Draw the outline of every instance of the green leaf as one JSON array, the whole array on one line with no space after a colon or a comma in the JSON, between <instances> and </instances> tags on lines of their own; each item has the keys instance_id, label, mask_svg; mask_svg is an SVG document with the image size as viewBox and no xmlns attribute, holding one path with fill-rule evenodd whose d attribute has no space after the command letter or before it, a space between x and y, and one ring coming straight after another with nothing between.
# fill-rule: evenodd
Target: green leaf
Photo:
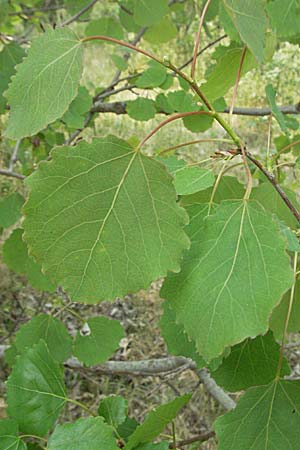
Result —
<instances>
[{"instance_id":1,"label":"green leaf","mask_svg":"<svg viewBox=\"0 0 300 450\"><path fill-rule=\"evenodd\" d=\"M299 0L274 0L276 1L268 2L266 7L272 28L276 33L278 37L283 38L288 38L300 35L299 24L300 17L299 6Z\"/></svg>"},{"instance_id":2,"label":"green leaf","mask_svg":"<svg viewBox=\"0 0 300 450\"><path fill-rule=\"evenodd\" d=\"M124 37L123 30L120 24L115 20L109 17L105 17L89 22L86 28L85 32L86 36L90 36L99 35L108 36L117 39L122 40ZM105 42L100 40L96 42L102 44Z\"/></svg>"},{"instance_id":3,"label":"green leaf","mask_svg":"<svg viewBox=\"0 0 300 450\"><path fill-rule=\"evenodd\" d=\"M131 419L130 417L126 417L125 421L120 425L119 426L117 430L118 434L121 438L127 442L130 436L135 430L139 424L135 419Z\"/></svg>"},{"instance_id":4,"label":"green leaf","mask_svg":"<svg viewBox=\"0 0 300 450\"><path fill-rule=\"evenodd\" d=\"M258 187L254 188L251 193L251 199L257 200L266 210L271 212L277 216L281 220L290 227L294 228L298 225L296 220L287 206L274 188L270 182L264 182L266 183L261 183ZM290 201L298 208L296 196L294 192L284 187L284 190Z\"/></svg>"},{"instance_id":5,"label":"green leaf","mask_svg":"<svg viewBox=\"0 0 300 450\"><path fill-rule=\"evenodd\" d=\"M285 243L270 215L263 210L258 203L239 200L237 201L224 201L217 207L216 212L206 219L202 228L197 231L197 238L192 244L190 251L185 254L181 272L167 277L161 292L162 298L172 301L178 322L183 324L186 331L191 339L195 340L198 352L208 361L220 355L226 347L236 344L248 337L254 337L267 331L269 314L294 281L288 256L285 251Z\"/></svg>"},{"instance_id":6,"label":"green leaf","mask_svg":"<svg viewBox=\"0 0 300 450\"><path fill-rule=\"evenodd\" d=\"M191 116L183 118L183 123L186 128L191 131L195 133L200 133L205 131L212 127L214 119L212 117L205 115L200 115L198 116ZM200 107L199 110L201 110Z\"/></svg>"},{"instance_id":7,"label":"green leaf","mask_svg":"<svg viewBox=\"0 0 300 450\"><path fill-rule=\"evenodd\" d=\"M269 325L274 334L277 339L282 339L286 319L289 307L290 299L291 292L289 290L283 297L280 303L276 307L273 311L270 320ZM296 333L300 332L300 282L298 281L295 286L294 299L291 312L290 319L288 324L287 333Z\"/></svg>"},{"instance_id":8,"label":"green leaf","mask_svg":"<svg viewBox=\"0 0 300 450\"><path fill-rule=\"evenodd\" d=\"M191 395L187 394L178 398L166 404L160 406L151 410L146 417L143 423L137 427L131 436L130 436L128 441L123 450L131 450L139 444L147 443L153 440L162 433L166 426L177 416L178 412L183 406L187 404L191 397Z\"/></svg>"},{"instance_id":9,"label":"green leaf","mask_svg":"<svg viewBox=\"0 0 300 450\"><path fill-rule=\"evenodd\" d=\"M40 314L32 319L21 327L17 333L15 343L18 353L21 354L27 349L38 343L41 338L47 345L50 354L55 360L62 363L71 355L72 344L72 340L63 323L47 314Z\"/></svg>"},{"instance_id":10,"label":"green leaf","mask_svg":"<svg viewBox=\"0 0 300 450\"><path fill-rule=\"evenodd\" d=\"M0 227L7 228L14 224L20 219L21 215L21 209L24 203L24 199L19 193L15 192L10 195L5 197L0 203Z\"/></svg>"},{"instance_id":11,"label":"green leaf","mask_svg":"<svg viewBox=\"0 0 300 450\"><path fill-rule=\"evenodd\" d=\"M41 436L45 435L54 424L58 417L60 412L66 401L66 395L62 372L61 368L55 360L51 356L45 343L41 341L19 357L14 366L6 384L7 390L8 413L18 424L20 429L23 433Z\"/></svg>"},{"instance_id":12,"label":"green leaf","mask_svg":"<svg viewBox=\"0 0 300 450\"><path fill-rule=\"evenodd\" d=\"M86 117L87 112L89 111L92 106L92 99L88 91L84 86L80 86L76 98L72 102L67 112L63 115L62 120L70 128L82 128L84 124Z\"/></svg>"},{"instance_id":13,"label":"green leaf","mask_svg":"<svg viewBox=\"0 0 300 450\"><path fill-rule=\"evenodd\" d=\"M120 22L122 25L127 31L136 33L140 30L140 26L139 25L135 23L134 19L133 14L128 13L127 11L120 7L119 12L119 16ZM124 6L126 9L132 13L134 9L134 0L123 0L119 2L120 3L118 4Z\"/></svg>"},{"instance_id":14,"label":"green leaf","mask_svg":"<svg viewBox=\"0 0 300 450\"><path fill-rule=\"evenodd\" d=\"M173 109L173 111L180 112L185 112L196 111L200 109L199 107L194 100L193 96L189 93L183 90L177 90L179 91L174 91L169 93L167 97L168 101L168 102Z\"/></svg>"},{"instance_id":15,"label":"green leaf","mask_svg":"<svg viewBox=\"0 0 300 450\"><path fill-rule=\"evenodd\" d=\"M143 73L137 80L136 83L137 87L142 88L152 88L160 86L165 80L167 75L166 70L163 66L155 62L151 62L150 64L149 62L149 68L145 71Z\"/></svg>"},{"instance_id":16,"label":"green leaf","mask_svg":"<svg viewBox=\"0 0 300 450\"><path fill-rule=\"evenodd\" d=\"M299 239L296 235L294 231L293 231L288 227L281 221L279 221L280 230L282 235L285 237L286 243L286 248L288 251L295 252L299 252L300 254L300 244Z\"/></svg>"},{"instance_id":17,"label":"green leaf","mask_svg":"<svg viewBox=\"0 0 300 450\"><path fill-rule=\"evenodd\" d=\"M134 449L136 450L168 450L169 448L169 443L167 442L162 442L158 443L150 443L139 445L139 446Z\"/></svg>"},{"instance_id":18,"label":"green leaf","mask_svg":"<svg viewBox=\"0 0 300 450\"><path fill-rule=\"evenodd\" d=\"M242 199L245 193L245 190L242 184L240 184L236 178L231 176L223 176L220 181L213 199L214 203L219 203L224 200L231 200ZM181 204L184 206L192 205L196 203L207 203L210 201L212 193L212 187L204 191L200 191L195 194L186 196L181 199Z\"/></svg>"},{"instance_id":19,"label":"green leaf","mask_svg":"<svg viewBox=\"0 0 300 450\"><path fill-rule=\"evenodd\" d=\"M164 17L160 22L153 25L149 28L143 36L144 39L152 44L159 44L167 42L177 37L177 29L169 17Z\"/></svg>"},{"instance_id":20,"label":"green leaf","mask_svg":"<svg viewBox=\"0 0 300 450\"><path fill-rule=\"evenodd\" d=\"M214 427L216 431L219 443L218 450L226 450L230 449L239 450L285 450L289 449L294 450L300 448L300 437L299 433L300 421L300 381L281 381L275 381L266 386L255 387L248 390L239 401L237 407L233 410L217 419Z\"/></svg>"},{"instance_id":21,"label":"green leaf","mask_svg":"<svg viewBox=\"0 0 300 450\"><path fill-rule=\"evenodd\" d=\"M268 332L265 336L259 336L254 339L248 339L232 348L230 354L213 374L214 380L225 389L232 392L241 391L253 386L268 384L275 378L279 359L279 353L280 347L274 339L272 333ZM281 372L281 376L288 375L290 372L288 364L284 358Z\"/></svg>"},{"instance_id":22,"label":"green leaf","mask_svg":"<svg viewBox=\"0 0 300 450\"><path fill-rule=\"evenodd\" d=\"M109 359L118 348L120 340L124 337L124 331L121 325L117 320L113 320L106 317L100 316L98 317L94 317L88 320L87 324L89 328L89 334L82 335L78 331L74 344L73 352L76 357L87 365L89 366L102 363Z\"/></svg>"},{"instance_id":23,"label":"green leaf","mask_svg":"<svg viewBox=\"0 0 300 450\"><path fill-rule=\"evenodd\" d=\"M55 289L55 285L41 271L41 267L28 253L27 244L22 240L23 230L21 229L16 229L5 242L3 248L3 260L10 269L19 274L25 274L32 287L39 290L53 292Z\"/></svg>"},{"instance_id":24,"label":"green leaf","mask_svg":"<svg viewBox=\"0 0 300 450\"><path fill-rule=\"evenodd\" d=\"M208 98L211 102L225 95L231 87L235 85L238 70L243 50L241 47L228 47L221 57L218 58L217 63L210 73L205 84L202 85L202 91ZM251 52L247 50L245 56L241 72L241 77L257 66L257 63Z\"/></svg>"},{"instance_id":25,"label":"green leaf","mask_svg":"<svg viewBox=\"0 0 300 450\"><path fill-rule=\"evenodd\" d=\"M110 55L110 56L112 60L116 66L118 70L123 71L127 69L128 68L128 64L126 60L121 56L116 54L112 54L114 55Z\"/></svg>"},{"instance_id":26,"label":"green leaf","mask_svg":"<svg viewBox=\"0 0 300 450\"><path fill-rule=\"evenodd\" d=\"M135 0L134 11L134 19L136 23L142 26L150 26L159 22L168 11L168 0Z\"/></svg>"},{"instance_id":27,"label":"green leaf","mask_svg":"<svg viewBox=\"0 0 300 450\"><path fill-rule=\"evenodd\" d=\"M212 171L208 169L197 167L188 166L178 170L174 174L175 178L174 183L176 191L180 195L187 195L192 194L199 191L204 190L213 185L215 177Z\"/></svg>"},{"instance_id":28,"label":"green leaf","mask_svg":"<svg viewBox=\"0 0 300 450\"><path fill-rule=\"evenodd\" d=\"M58 425L55 429L49 440L48 445L49 450L72 450L76 449L85 450L118 450L119 448L116 443L116 440L114 436L113 428L108 425L99 417L89 417L87 418L82 418L73 423L67 423L62 425Z\"/></svg>"},{"instance_id":29,"label":"green leaf","mask_svg":"<svg viewBox=\"0 0 300 450\"><path fill-rule=\"evenodd\" d=\"M277 121L281 129L286 133L287 131L287 127L283 113L280 111L276 103L275 99L276 95L276 91L275 90L271 84L268 84L265 89L266 95L270 105L271 109L273 115Z\"/></svg>"},{"instance_id":30,"label":"green leaf","mask_svg":"<svg viewBox=\"0 0 300 450\"><path fill-rule=\"evenodd\" d=\"M27 179L31 192L25 208L26 219L24 225L26 233L25 237L34 256L42 263L46 274L54 278L57 283L64 287L74 301L95 302L101 300L113 299L149 286L150 282L166 274L168 270L179 271L182 250L188 247L188 240L182 228L187 219L186 212L176 204L176 194L170 177L162 164L133 150L128 143L112 136L106 138L96 139L90 144L82 142L75 147L60 147L52 151L52 162L41 163L37 171Z\"/></svg>"},{"instance_id":31,"label":"green leaf","mask_svg":"<svg viewBox=\"0 0 300 450\"><path fill-rule=\"evenodd\" d=\"M161 319L159 324L162 335L166 343L167 347L169 353L176 356L184 356L193 360L197 365L200 368L204 366L205 362L201 356L197 352L195 347L195 343L189 339L182 326L176 322L176 316L173 308L172 307L171 302L163 302L163 315Z\"/></svg>"},{"instance_id":32,"label":"green leaf","mask_svg":"<svg viewBox=\"0 0 300 450\"><path fill-rule=\"evenodd\" d=\"M0 448L4 450L26 450L27 448L26 444L18 437L18 425L14 420L10 419L0 420Z\"/></svg>"},{"instance_id":33,"label":"green leaf","mask_svg":"<svg viewBox=\"0 0 300 450\"><path fill-rule=\"evenodd\" d=\"M82 45L73 32L67 28L58 28L54 30L50 29L34 40L26 58L17 68L17 72L5 94L8 100L11 111L5 135L10 138L17 139L27 136L32 136L63 115L77 94L78 87L82 72Z\"/></svg>"},{"instance_id":34,"label":"green leaf","mask_svg":"<svg viewBox=\"0 0 300 450\"><path fill-rule=\"evenodd\" d=\"M267 25L267 19L264 8L265 8L265 0L253 0L249 1L241 0L223 0L224 5L236 28L242 40L253 53L261 64L264 62L264 50L265 36Z\"/></svg>"},{"instance_id":35,"label":"green leaf","mask_svg":"<svg viewBox=\"0 0 300 450\"><path fill-rule=\"evenodd\" d=\"M111 396L105 398L101 401L99 406L98 411L99 416L103 417L107 423L117 430L118 426L125 422L127 412L128 404L127 400L120 396Z\"/></svg>"},{"instance_id":36,"label":"green leaf","mask_svg":"<svg viewBox=\"0 0 300 450\"><path fill-rule=\"evenodd\" d=\"M12 76L15 72L15 66L20 63L25 55L25 50L21 46L13 42L5 46L0 53L0 65L1 69L0 76L0 111L1 113L5 112L5 108L7 101L3 94L6 90L9 84L10 80ZM2 4L1 6L1 14L2 12Z\"/></svg>"},{"instance_id":37,"label":"green leaf","mask_svg":"<svg viewBox=\"0 0 300 450\"><path fill-rule=\"evenodd\" d=\"M149 99L141 97L140 97L136 99L137 100L127 102L126 105L126 110L129 116L133 119L140 121L147 121L155 117L156 111L155 106L153 101Z\"/></svg>"}]
</instances>

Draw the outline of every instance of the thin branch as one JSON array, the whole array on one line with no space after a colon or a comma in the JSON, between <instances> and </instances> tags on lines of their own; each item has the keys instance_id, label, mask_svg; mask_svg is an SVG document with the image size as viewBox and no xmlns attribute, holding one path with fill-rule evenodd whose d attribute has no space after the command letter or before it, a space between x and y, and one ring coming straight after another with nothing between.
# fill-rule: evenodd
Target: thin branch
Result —
<instances>
[{"instance_id":1,"label":"thin branch","mask_svg":"<svg viewBox=\"0 0 300 450\"><path fill-rule=\"evenodd\" d=\"M188 445L190 445L196 442L202 443L205 442L213 437L215 437L215 432L213 431L207 431L209 432L204 432L194 437L180 441L177 442L177 447L178 449L181 447ZM169 449L173 449L175 448L173 444L169 444Z\"/></svg>"},{"instance_id":2,"label":"thin branch","mask_svg":"<svg viewBox=\"0 0 300 450\"><path fill-rule=\"evenodd\" d=\"M24 175L8 170L4 169L0 169L0 175L1 175L5 176L19 179L24 180L26 177Z\"/></svg>"},{"instance_id":3,"label":"thin branch","mask_svg":"<svg viewBox=\"0 0 300 450\"><path fill-rule=\"evenodd\" d=\"M140 143L137 148L138 152L144 144L156 133L163 127L168 124L176 120L187 117L194 116L207 115L213 117L213 113L206 111L193 111L191 112L179 113L172 115L163 121L154 128Z\"/></svg>"},{"instance_id":4,"label":"thin branch","mask_svg":"<svg viewBox=\"0 0 300 450\"><path fill-rule=\"evenodd\" d=\"M200 22L195 42L193 56L191 70L191 78L194 79L195 77L195 72L197 59L201 33L206 13L211 2L211 0L207 0L205 4L200 18Z\"/></svg>"},{"instance_id":5,"label":"thin branch","mask_svg":"<svg viewBox=\"0 0 300 450\"><path fill-rule=\"evenodd\" d=\"M208 49L218 43L222 40L226 38L228 36L225 34L220 37L216 38L216 39L209 43L204 47L197 53L197 57L201 55L203 53ZM193 57L192 57L189 59L179 67L179 70L182 70L189 65L193 61Z\"/></svg>"},{"instance_id":6,"label":"thin branch","mask_svg":"<svg viewBox=\"0 0 300 450\"><path fill-rule=\"evenodd\" d=\"M79 11L73 16L66 20L60 24L60 27L63 27L72 23L78 19L80 17L86 12L94 6L98 1L99 0L92 0L91 2Z\"/></svg>"},{"instance_id":7,"label":"thin branch","mask_svg":"<svg viewBox=\"0 0 300 450\"><path fill-rule=\"evenodd\" d=\"M15 164L18 159L18 153L20 145L22 140L20 139L18 140L17 140L16 144L12 153L9 164L9 171L12 172Z\"/></svg>"},{"instance_id":8,"label":"thin branch","mask_svg":"<svg viewBox=\"0 0 300 450\"><path fill-rule=\"evenodd\" d=\"M231 410L235 408L236 407L236 403L231 398L220 386L219 387L213 378L212 378L209 372L205 367L197 372L200 379L207 391L223 406L225 410Z\"/></svg>"}]
</instances>

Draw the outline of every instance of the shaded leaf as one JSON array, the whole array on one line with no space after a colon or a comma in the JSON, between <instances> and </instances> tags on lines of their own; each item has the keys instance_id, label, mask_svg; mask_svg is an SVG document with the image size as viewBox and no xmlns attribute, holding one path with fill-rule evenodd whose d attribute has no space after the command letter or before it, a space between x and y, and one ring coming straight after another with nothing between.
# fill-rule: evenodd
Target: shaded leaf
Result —
<instances>
[{"instance_id":1,"label":"shaded leaf","mask_svg":"<svg viewBox=\"0 0 300 450\"><path fill-rule=\"evenodd\" d=\"M149 62L149 67L146 71L145 70L141 76L139 76L136 82L137 87L142 88L152 88L160 86L165 80L167 75L166 70L163 66L155 62L151 62L150 64Z\"/></svg>"},{"instance_id":2,"label":"shaded leaf","mask_svg":"<svg viewBox=\"0 0 300 450\"><path fill-rule=\"evenodd\" d=\"M101 400L98 410L99 416L103 417L107 423L116 429L118 428L118 426L125 422L127 412L128 404L127 400L120 396L110 396Z\"/></svg>"},{"instance_id":3,"label":"shaded leaf","mask_svg":"<svg viewBox=\"0 0 300 450\"><path fill-rule=\"evenodd\" d=\"M129 417L126 417L125 421L121 424L119 426L117 430L117 431L121 438L127 441L130 436L135 430L139 424L136 420Z\"/></svg>"},{"instance_id":4,"label":"shaded leaf","mask_svg":"<svg viewBox=\"0 0 300 450\"><path fill-rule=\"evenodd\" d=\"M190 251L185 253L181 273L167 276L161 292L163 298L172 301L178 322L182 323L190 338L195 340L198 352L208 361L220 355L227 346L236 344L248 337L253 337L266 332L268 327L268 319L272 310L294 281L288 256L285 251L285 245L277 226L257 202L241 201L224 201L217 207L216 212L207 218L202 229L202 237L198 231L198 239L193 242Z\"/></svg>"},{"instance_id":5,"label":"shaded leaf","mask_svg":"<svg viewBox=\"0 0 300 450\"><path fill-rule=\"evenodd\" d=\"M4 450L26 450L27 448L26 444L22 441L18 435L18 425L14 420L10 419L0 420L0 448Z\"/></svg>"},{"instance_id":6,"label":"shaded leaf","mask_svg":"<svg viewBox=\"0 0 300 450\"><path fill-rule=\"evenodd\" d=\"M18 424L20 429L23 433L41 436L45 435L54 424L58 417L60 412L66 401L66 395L62 372L60 367L51 356L45 343L41 341L19 357L14 366L6 384L7 392L8 413Z\"/></svg>"},{"instance_id":7,"label":"shaded leaf","mask_svg":"<svg viewBox=\"0 0 300 450\"><path fill-rule=\"evenodd\" d=\"M4 228L9 227L15 223L20 219L21 215L21 209L24 203L24 199L19 193L15 192L10 195L3 198L0 202L0 227Z\"/></svg>"},{"instance_id":8,"label":"shaded leaf","mask_svg":"<svg viewBox=\"0 0 300 450\"><path fill-rule=\"evenodd\" d=\"M267 25L267 19L264 8L265 8L265 0L223 0L224 5L236 28L242 40L250 49L261 64L264 60L264 48L265 36Z\"/></svg>"},{"instance_id":9,"label":"shaded leaf","mask_svg":"<svg viewBox=\"0 0 300 450\"><path fill-rule=\"evenodd\" d=\"M25 208L26 218L24 224L26 238L35 257L42 262L46 274L54 278L57 283L63 286L74 300L89 302L111 299L149 286L150 282L166 274L167 270L178 271L182 250L189 246L188 240L182 229L187 219L185 211L176 205L176 194L170 177L162 164L133 150L126 142L113 137L95 139L91 144L82 142L75 147L61 147L53 150L51 162L41 163L37 171L27 179L31 192Z\"/></svg>"},{"instance_id":10,"label":"shaded leaf","mask_svg":"<svg viewBox=\"0 0 300 450\"><path fill-rule=\"evenodd\" d=\"M280 303L275 308L272 313L269 324L270 328L274 333L275 337L278 339L282 339L283 332L284 328L290 301L291 292L289 290L283 297ZM295 287L294 298L290 317L287 330L288 333L296 333L300 332L300 282L298 281Z\"/></svg>"},{"instance_id":11,"label":"shaded leaf","mask_svg":"<svg viewBox=\"0 0 300 450\"><path fill-rule=\"evenodd\" d=\"M45 342L52 357L57 361L63 363L71 354L72 340L63 323L49 315L45 314L41 314L35 317L34 317L17 331L15 343L18 353L21 354L29 348L38 343L41 338Z\"/></svg>"},{"instance_id":12,"label":"shaded leaf","mask_svg":"<svg viewBox=\"0 0 300 450\"><path fill-rule=\"evenodd\" d=\"M143 36L144 39L152 44L158 44L168 42L173 39L177 37L177 29L169 17L164 17L161 21L150 27Z\"/></svg>"},{"instance_id":13,"label":"shaded leaf","mask_svg":"<svg viewBox=\"0 0 300 450\"><path fill-rule=\"evenodd\" d=\"M110 319L106 317L100 316L91 318L87 321L89 332L88 334L82 334L78 331L74 344L73 353L77 358L88 366L102 363L109 359L117 349L120 341L124 336L124 331L119 321Z\"/></svg>"},{"instance_id":14,"label":"shaded leaf","mask_svg":"<svg viewBox=\"0 0 300 450\"><path fill-rule=\"evenodd\" d=\"M167 347L169 353L176 356L184 356L193 360L197 365L200 368L204 366L205 362L202 357L198 354L196 350L195 343L189 339L187 335L184 330L183 326L176 322L176 316L172 306L171 302L163 302L163 315L160 321L159 326L163 337L166 343Z\"/></svg>"},{"instance_id":15,"label":"shaded leaf","mask_svg":"<svg viewBox=\"0 0 300 450\"><path fill-rule=\"evenodd\" d=\"M22 240L23 229L16 229L5 242L3 248L3 260L11 270L17 273L26 275L31 286L39 290L53 292L55 289L55 285L41 271L41 267L32 257L28 255L28 251L26 243Z\"/></svg>"},{"instance_id":16,"label":"shaded leaf","mask_svg":"<svg viewBox=\"0 0 300 450\"><path fill-rule=\"evenodd\" d=\"M134 19L136 23L142 26L150 26L159 22L168 11L168 0L135 0L134 11Z\"/></svg>"},{"instance_id":17,"label":"shaded leaf","mask_svg":"<svg viewBox=\"0 0 300 450\"><path fill-rule=\"evenodd\" d=\"M126 102L126 110L129 116L133 119L140 121L147 121L155 116L156 112L155 106L153 101L149 99L141 97L140 97L135 100Z\"/></svg>"},{"instance_id":18,"label":"shaded leaf","mask_svg":"<svg viewBox=\"0 0 300 450\"><path fill-rule=\"evenodd\" d=\"M237 407L233 410L217 419L214 426L216 431L219 443L218 450L226 450L230 449L239 450L272 450L277 449L279 450L296 449L300 447L300 437L299 433L300 421L300 381L281 381L275 381L266 386L255 387L248 390L239 401Z\"/></svg>"},{"instance_id":19,"label":"shaded leaf","mask_svg":"<svg viewBox=\"0 0 300 450\"><path fill-rule=\"evenodd\" d=\"M300 15L299 6L299 2L296 0L275 0L268 3L266 7L272 28L276 33L278 37L285 38L296 36L300 35L299 25Z\"/></svg>"},{"instance_id":20,"label":"shaded leaf","mask_svg":"<svg viewBox=\"0 0 300 450\"><path fill-rule=\"evenodd\" d=\"M72 102L67 112L63 115L62 119L66 124L70 128L82 128L86 119L86 115L92 106L92 99L88 91L84 86L80 86L76 98Z\"/></svg>"},{"instance_id":21,"label":"shaded leaf","mask_svg":"<svg viewBox=\"0 0 300 450\"><path fill-rule=\"evenodd\" d=\"M265 182L254 188L251 193L251 198L258 201L266 210L271 212L275 214L278 218L284 222L289 226L294 228L298 225L296 220L287 206L274 188L271 183ZM297 202L296 196L294 192L286 188L284 190L289 199L296 207L298 207Z\"/></svg>"},{"instance_id":22,"label":"shaded leaf","mask_svg":"<svg viewBox=\"0 0 300 450\"><path fill-rule=\"evenodd\" d=\"M5 134L8 138L17 139L27 136L32 136L63 115L77 94L78 87L82 72L82 45L73 32L67 28L49 29L33 41L26 58L17 68L17 72L5 94L11 109L10 116Z\"/></svg>"},{"instance_id":23,"label":"shaded leaf","mask_svg":"<svg viewBox=\"0 0 300 450\"><path fill-rule=\"evenodd\" d=\"M122 40L124 37L123 30L120 24L115 20L109 17L104 17L99 19L89 22L86 28L85 32L86 36L90 36L99 35L108 36L117 39ZM100 40L96 43L102 44L105 42ZM104 43L109 44L109 41Z\"/></svg>"},{"instance_id":24,"label":"shaded leaf","mask_svg":"<svg viewBox=\"0 0 300 450\"><path fill-rule=\"evenodd\" d=\"M5 108L7 101L3 94L6 90L9 84L10 78L15 72L15 66L20 63L25 55L25 50L21 46L14 42L5 45L0 53L0 65L1 69L0 76L0 111L1 113L5 112ZM1 13L3 13L2 6L1 4Z\"/></svg>"},{"instance_id":25,"label":"shaded leaf","mask_svg":"<svg viewBox=\"0 0 300 450\"><path fill-rule=\"evenodd\" d=\"M48 442L48 446L49 450L72 450L76 449L85 450L118 450L119 448L116 443L112 427L103 422L103 418L97 417L89 417L80 419L73 423L67 423L56 427Z\"/></svg>"},{"instance_id":26,"label":"shaded leaf","mask_svg":"<svg viewBox=\"0 0 300 450\"><path fill-rule=\"evenodd\" d=\"M276 103L275 99L276 95L276 91L275 90L271 84L268 84L265 89L267 98L269 102L271 109L273 115L277 121L282 131L287 132L287 127L283 113L280 111Z\"/></svg>"},{"instance_id":27,"label":"shaded leaf","mask_svg":"<svg viewBox=\"0 0 300 450\"><path fill-rule=\"evenodd\" d=\"M265 336L259 336L254 339L248 339L232 348L230 354L213 374L214 380L226 390L233 392L244 390L252 386L263 385L270 383L275 378L279 359L279 353L280 347L274 339L272 333L268 332ZM288 375L290 372L288 364L284 358L281 372L281 376Z\"/></svg>"},{"instance_id":28,"label":"shaded leaf","mask_svg":"<svg viewBox=\"0 0 300 450\"><path fill-rule=\"evenodd\" d=\"M178 397L174 400L166 404L160 406L151 410L146 417L143 423L137 427L131 436L130 436L128 441L124 448L126 450L130 450L134 448L139 444L147 443L153 440L162 433L166 426L176 417L178 412L190 399L192 396L187 394L183 396Z\"/></svg>"}]
</instances>

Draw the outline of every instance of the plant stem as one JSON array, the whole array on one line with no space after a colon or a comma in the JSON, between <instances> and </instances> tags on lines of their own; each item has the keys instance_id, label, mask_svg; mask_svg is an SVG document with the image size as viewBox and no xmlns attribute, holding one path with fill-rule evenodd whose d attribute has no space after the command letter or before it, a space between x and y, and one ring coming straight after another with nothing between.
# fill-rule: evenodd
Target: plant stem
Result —
<instances>
[{"instance_id":1,"label":"plant stem","mask_svg":"<svg viewBox=\"0 0 300 450\"><path fill-rule=\"evenodd\" d=\"M191 70L191 78L194 79L195 77L195 73L197 58L198 51L200 42L200 38L203 25L206 13L211 2L211 0L207 0L205 4L201 15L200 20L199 26L195 42Z\"/></svg>"},{"instance_id":2,"label":"plant stem","mask_svg":"<svg viewBox=\"0 0 300 450\"><path fill-rule=\"evenodd\" d=\"M164 154L169 152L186 146L193 145L200 143L210 143L214 142L229 143L229 144L233 142L231 139L206 138L208 139L201 139L197 140L189 141L179 144L175 145L176 146L169 147L158 152L158 155Z\"/></svg>"},{"instance_id":3,"label":"plant stem","mask_svg":"<svg viewBox=\"0 0 300 450\"><path fill-rule=\"evenodd\" d=\"M80 407L81 408L87 412L94 417L97 417L97 414L96 414L87 407L82 403L76 400L70 398L66 398L66 401Z\"/></svg>"},{"instance_id":4,"label":"plant stem","mask_svg":"<svg viewBox=\"0 0 300 450\"><path fill-rule=\"evenodd\" d=\"M291 314L294 298L295 289L297 280L297 275L296 277L297 272L298 254L298 252L294 252L294 262L293 266L294 278L294 282L291 289L289 305L284 327L282 340L278 364L276 376L276 378L277 382L280 378L281 370L282 366L284 349L284 345L287 333L288 327L289 322Z\"/></svg>"},{"instance_id":5,"label":"plant stem","mask_svg":"<svg viewBox=\"0 0 300 450\"><path fill-rule=\"evenodd\" d=\"M213 116L212 112L206 111L194 111L192 112L178 113L170 116L155 127L139 144L136 150L139 151L144 144L157 132L163 127L169 123L182 118L191 116L204 115Z\"/></svg>"},{"instance_id":6,"label":"plant stem","mask_svg":"<svg viewBox=\"0 0 300 450\"><path fill-rule=\"evenodd\" d=\"M211 211L211 209L215 195L221 179L225 171L226 166L230 160L235 156L231 155L227 160L225 160L221 169L216 179L213 187L211 196L209 202L208 207L208 211L207 216L209 216Z\"/></svg>"}]
</instances>

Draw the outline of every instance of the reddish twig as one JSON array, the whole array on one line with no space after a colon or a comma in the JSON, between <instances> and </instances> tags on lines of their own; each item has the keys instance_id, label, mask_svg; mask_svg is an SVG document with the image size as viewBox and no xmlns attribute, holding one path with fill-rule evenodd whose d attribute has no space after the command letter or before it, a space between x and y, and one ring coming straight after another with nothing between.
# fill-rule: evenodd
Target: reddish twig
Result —
<instances>
[{"instance_id":1,"label":"reddish twig","mask_svg":"<svg viewBox=\"0 0 300 450\"><path fill-rule=\"evenodd\" d=\"M206 13L211 2L211 0L207 0L204 7L201 15L199 27L195 42L193 56L191 70L191 78L194 79L197 59L201 33Z\"/></svg>"}]
</instances>

